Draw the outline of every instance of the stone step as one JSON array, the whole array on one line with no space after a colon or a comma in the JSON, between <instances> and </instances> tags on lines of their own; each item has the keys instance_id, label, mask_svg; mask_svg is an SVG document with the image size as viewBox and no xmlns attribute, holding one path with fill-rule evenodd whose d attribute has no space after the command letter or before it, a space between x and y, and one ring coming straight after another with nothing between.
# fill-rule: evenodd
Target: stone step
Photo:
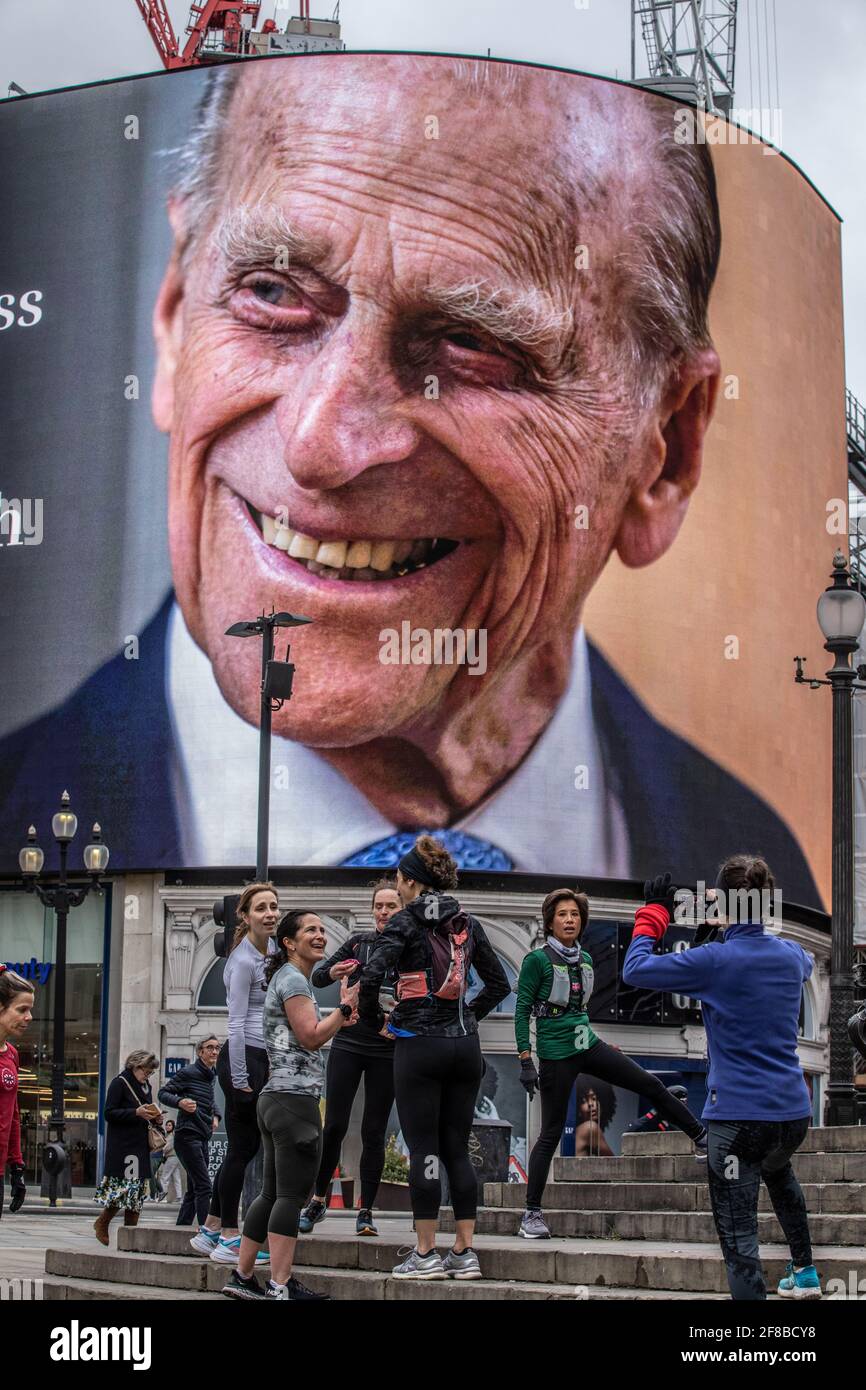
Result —
<instances>
[{"instance_id":1,"label":"stone step","mask_svg":"<svg viewBox=\"0 0 866 1390\"><path fill-rule=\"evenodd\" d=\"M221 1303L226 1302L219 1293L191 1292L187 1290L118 1282L70 1277L59 1279L47 1277L42 1280L44 1301L86 1300L107 1301L133 1301L150 1300L167 1301L192 1298Z\"/></svg>"},{"instance_id":2,"label":"stone step","mask_svg":"<svg viewBox=\"0 0 866 1390\"><path fill-rule=\"evenodd\" d=\"M415 1283L391 1279L369 1272L304 1268L303 1282L316 1292L327 1293L337 1300L368 1301L439 1301L450 1298L479 1301L575 1301L575 1289L569 1285L520 1283L486 1280L468 1282L444 1281ZM50 1301L69 1300L134 1301L192 1299L225 1303L220 1293L205 1293L76 1278L57 1280L47 1278L43 1281L44 1299ZM614 1288L599 1285L586 1290L586 1300L594 1301L695 1301L695 1295L689 1292L643 1289ZM727 1301L727 1294L704 1293L700 1301Z\"/></svg>"},{"instance_id":3,"label":"stone step","mask_svg":"<svg viewBox=\"0 0 866 1390\"><path fill-rule=\"evenodd\" d=\"M554 1180L560 1182L603 1182L620 1183L643 1182L696 1182L699 1172L706 1173L706 1164L690 1156L653 1155L606 1157L562 1157L554 1159L553 1172ZM792 1160L794 1170L801 1183L866 1183L866 1153L829 1153L795 1154Z\"/></svg>"},{"instance_id":4,"label":"stone step","mask_svg":"<svg viewBox=\"0 0 866 1390\"><path fill-rule=\"evenodd\" d=\"M679 1245L697 1242L711 1242L717 1238L712 1214L708 1211L686 1212L631 1210L594 1211L544 1209L544 1219L553 1237L636 1240L675 1243ZM866 1215L812 1215L809 1220L813 1244L848 1246L866 1248ZM481 1207L478 1212L477 1234L517 1236L523 1209ZM763 1213L758 1218L759 1238L762 1244L784 1243L784 1236L775 1215ZM442 1218L440 1230L452 1232L456 1227L450 1213Z\"/></svg>"},{"instance_id":5,"label":"stone step","mask_svg":"<svg viewBox=\"0 0 866 1390\"><path fill-rule=\"evenodd\" d=\"M616 1211L620 1210L653 1211L705 1212L710 1209L706 1179L698 1182L640 1182L617 1184L608 1181L592 1182L549 1182L544 1189L542 1205L545 1210ZM863 1214L866 1210L866 1183L802 1183L802 1188L809 1214ZM484 1207L525 1208L526 1184L504 1183L486 1183L484 1187ZM759 1211L772 1213L772 1202L763 1184L759 1194Z\"/></svg>"},{"instance_id":6,"label":"stone step","mask_svg":"<svg viewBox=\"0 0 866 1390\"><path fill-rule=\"evenodd\" d=\"M866 1126L811 1127L798 1152L805 1154L843 1152L866 1153ZM677 1156L690 1155L694 1148L687 1136L678 1130L664 1133L646 1134L623 1134L622 1139L622 1156Z\"/></svg>"},{"instance_id":7,"label":"stone step","mask_svg":"<svg viewBox=\"0 0 866 1390\"><path fill-rule=\"evenodd\" d=\"M486 1279L474 1283L454 1281L462 1298L521 1298L524 1286L570 1286L572 1298L600 1289L675 1291L696 1295L726 1293L727 1283L717 1244L699 1243L681 1249L666 1243L590 1240L528 1242L512 1237L481 1236L476 1247ZM74 1251L50 1249L46 1251L46 1274L58 1278L179 1290L190 1296L204 1292L218 1293L231 1270L205 1259L121 1251ZM296 1252L296 1272L305 1283L321 1278L328 1281L321 1291L339 1291L337 1297L415 1297L395 1290L413 1286L388 1277L407 1241L353 1239L312 1235L299 1241ZM866 1281L866 1250L829 1246L815 1248L815 1262L824 1280L839 1279L846 1288L852 1279ZM777 1245L761 1251L769 1287L775 1286L785 1269L790 1254ZM360 1284L334 1276L376 1275L381 1283L364 1279Z\"/></svg>"}]
</instances>

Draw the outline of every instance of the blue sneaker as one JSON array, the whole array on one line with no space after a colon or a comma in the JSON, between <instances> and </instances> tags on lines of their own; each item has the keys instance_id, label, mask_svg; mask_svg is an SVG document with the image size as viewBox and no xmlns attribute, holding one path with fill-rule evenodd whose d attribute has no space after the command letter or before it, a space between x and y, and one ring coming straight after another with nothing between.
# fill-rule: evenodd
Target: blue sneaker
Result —
<instances>
[{"instance_id":1,"label":"blue sneaker","mask_svg":"<svg viewBox=\"0 0 866 1390\"><path fill-rule=\"evenodd\" d=\"M780 1281L777 1291L780 1297L798 1299L818 1299L822 1297L822 1291L819 1276L814 1265L807 1266L796 1272L792 1262L788 1262L786 1273Z\"/></svg>"},{"instance_id":2,"label":"blue sneaker","mask_svg":"<svg viewBox=\"0 0 866 1390\"><path fill-rule=\"evenodd\" d=\"M220 1229L212 1230L202 1226L195 1237L189 1240L190 1247L197 1252L206 1256L210 1256L220 1240Z\"/></svg>"},{"instance_id":3,"label":"blue sneaker","mask_svg":"<svg viewBox=\"0 0 866 1390\"><path fill-rule=\"evenodd\" d=\"M305 1234L310 1233L315 1225L324 1218L327 1209L325 1203L314 1197L300 1213L299 1224L299 1232Z\"/></svg>"}]
</instances>

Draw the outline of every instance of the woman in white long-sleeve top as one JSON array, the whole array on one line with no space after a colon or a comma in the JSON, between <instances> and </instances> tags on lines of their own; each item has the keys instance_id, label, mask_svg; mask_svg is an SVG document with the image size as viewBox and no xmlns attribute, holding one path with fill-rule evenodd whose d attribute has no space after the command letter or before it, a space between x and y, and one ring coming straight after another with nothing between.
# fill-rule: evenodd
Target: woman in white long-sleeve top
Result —
<instances>
[{"instance_id":1,"label":"woman in white long-sleeve top","mask_svg":"<svg viewBox=\"0 0 866 1390\"><path fill-rule=\"evenodd\" d=\"M239 923L224 972L228 1010L228 1038L220 1052L215 1071L225 1097L225 1123L228 1142L227 1152L214 1182L209 1215L189 1244L218 1263L236 1264L240 1248L238 1213L246 1166L258 1151L261 1142L256 1113L257 1099L268 1078L268 1058L264 1043L262 1019L265 1000L265 962L275 948L273 939L279 913L277 894L273 884L259 882L248 885L239 899L237 914ZM268 1262L264 1253L259 1263Z\"/></svg>"}]
</instances>

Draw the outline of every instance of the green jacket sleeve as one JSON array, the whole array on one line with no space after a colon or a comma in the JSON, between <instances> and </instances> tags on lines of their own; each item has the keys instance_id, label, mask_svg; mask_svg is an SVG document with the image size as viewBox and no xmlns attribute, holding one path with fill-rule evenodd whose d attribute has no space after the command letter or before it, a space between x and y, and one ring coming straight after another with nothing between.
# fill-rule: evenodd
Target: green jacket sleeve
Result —
<instances>
[{"instance_id":1,"label":"green jacket sleeve","mask_svg":"<svg viewBox=\"0 0 866 1390\"><path fill-rule=\"evenodd\" d=\"M530 1025L531 1009L538 995L542 977L542 958L538 952L530 952L523 961L520 972L517 989L517 1002L515 1010L515 1034L518 1053L529 1050L531 1045L530 1040Z\"/></svg>"}]
</instances>

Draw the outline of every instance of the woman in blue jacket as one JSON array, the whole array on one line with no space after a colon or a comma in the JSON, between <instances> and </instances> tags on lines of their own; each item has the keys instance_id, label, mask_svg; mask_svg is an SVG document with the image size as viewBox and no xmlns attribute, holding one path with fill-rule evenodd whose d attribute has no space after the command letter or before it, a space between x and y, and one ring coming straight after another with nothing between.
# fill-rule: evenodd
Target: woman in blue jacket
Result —
<instances>
[{"instance_id":1,"label":"woman in blue jacket","mask_svg":"<svg viewBox=\"0 0 866 1390\"><path fill-rule=\"evenodd\" d=\"M774 891L774 879L764 860L742 853L725 861L717 879L725 938L685 952L653 955L672 918L675 891L668 873L645 884L646 905L636 912L635 929L623 966L623 980L632 987L667 990L701 999L709 1053L708 1094L702 1117L708 1127L708 1175L711 1204L734 1300L765 1300L766 1290L759 1256L757 1210L762 1177L793 1257L777 1291L784 1297L821 1298L820 1281L813 1265L807 1212L803 1195L790 1160L809 1130L812 1105L797 1053L798 1024L803 984L811 974L813 959L797 944L765 932L759 911L738 912L744 891L750 899Z\"/></svg>"}]
</instances>

